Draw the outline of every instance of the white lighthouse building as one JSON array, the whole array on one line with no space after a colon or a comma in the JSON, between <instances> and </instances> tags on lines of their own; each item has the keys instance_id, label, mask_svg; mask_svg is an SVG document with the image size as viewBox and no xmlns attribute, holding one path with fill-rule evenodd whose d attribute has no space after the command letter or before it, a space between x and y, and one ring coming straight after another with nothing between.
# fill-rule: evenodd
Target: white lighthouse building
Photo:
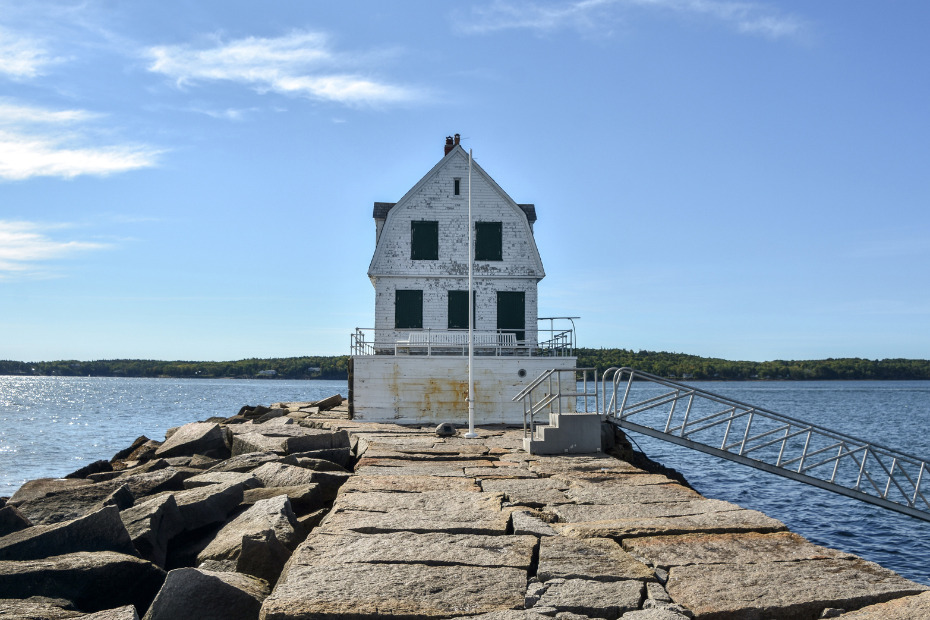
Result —
<instances>
[{"instance_id":1,"label":"white lighthouse building","mask_svg":"<svg viewBox=\"0 0 930 620\"><path fill-rule=\"evenodd\" d=\"M367 273L375 289L375 328L358 328L353 336L349 386L351 410L355 419L411 423L466 422L468 414L469 254L469 201L474 241L472 300L474 317L472 370L474 384L475 424L522 424L524 406L511 397L548 368L575 368L573 323L568 319L538 318L536 287L545 274L532 229L537 218L534 204L518 204L460 147L458 134L446 139L444 157L396 203L374 202L375 250Z\"/></svg>"}]
</instances>

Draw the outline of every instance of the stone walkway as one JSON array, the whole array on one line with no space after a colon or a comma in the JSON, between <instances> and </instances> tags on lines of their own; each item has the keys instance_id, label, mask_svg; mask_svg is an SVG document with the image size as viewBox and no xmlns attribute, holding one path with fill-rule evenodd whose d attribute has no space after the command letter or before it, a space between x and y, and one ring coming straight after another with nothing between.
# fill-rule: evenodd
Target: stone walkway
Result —
<instances>
[{"instance_id":1,"label":"stone walkway","mask_svg":"<svg viewBox=\"0 0 930 620\"><path fill-rule=\"evenodd\" d=\"M262 619L435 618L471 616L491 619L600 618L631 620L679 620L686 618L747 620L840 618L851 620L930 617L929 589L854 556L813 545L764 514L718 500L708 499L664 476L644 471L608 455L532 457L521 450L521 430L480 430L480 439L440 438L432 430L338 420L319 421L324 428L348 430L361 458L352 477L344 484L328 516L295 551L261 613Z\"/></svg>"}]
</instances>

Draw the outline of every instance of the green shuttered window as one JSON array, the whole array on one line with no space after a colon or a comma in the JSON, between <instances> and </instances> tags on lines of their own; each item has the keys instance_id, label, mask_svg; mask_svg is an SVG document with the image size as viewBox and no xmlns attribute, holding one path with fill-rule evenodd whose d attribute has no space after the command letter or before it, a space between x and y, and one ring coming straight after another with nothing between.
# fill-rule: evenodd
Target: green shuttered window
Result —
<instances>
[{"instance_id":1,"label":"green shuttered window","mask_svg":"<svg viewBox=\"0 0 930 620\"><path fill-rule=\"evenodd\" d=\"M450 290L448 293L448 329L468 329L468 292L460 290Z\"/></svg>"},{"instance_id":2,"label":"green shuttered window","mask_svg":"<svg viewBox=\"0 0 930 620\"><path fill-rule=\"evenodd\" d=\"M438 221L411 221L411 260L438 260L438 251L439 247L438 238Z\"/></svg>"},{"instance_id":3,"label":"green shuttered window","mask_svg":"<svg viewBox=\"0 0 930 620\"><path fill-rule=\"evenodd\" d=\"M395 290L395 329L418 329L423 327L423 290Z\"/></svg>"},{"instance_id":4,"label":"green shuttered window","mask_svg":"<svg viewBox=\"0 0 930 620\"><path fill-rule=\"evenodd\" d=\"M526 322L525 305L525 292L515 292L497 291L497 329L506 332L511 332L515 334L518 341L525 340L525 326Z\"/></svg>"},{"instance_id":5,"label":"green shuttered window","mask_svg":"<svg viewBox=\"0 0 930 620\"><path fill-rule=\"evenodd\" d=\"M474 256L475 260L492 261L502 261L502 222L475 222L475 252Z\"/></svg>"}]
</instances>

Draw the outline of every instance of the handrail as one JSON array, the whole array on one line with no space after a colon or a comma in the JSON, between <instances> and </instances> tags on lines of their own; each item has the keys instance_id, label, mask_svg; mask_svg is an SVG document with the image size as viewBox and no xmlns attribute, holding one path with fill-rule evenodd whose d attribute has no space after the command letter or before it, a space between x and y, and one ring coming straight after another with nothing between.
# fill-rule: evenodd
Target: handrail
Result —
<instances>
[{"instance_id":1,"label":"handrail","mask_svg":"<svg viewBox=\"0 0 930 620\"><path fill-rule=\"evenodd\" d=\"M572 413L578 411L578 402L581 401L583 411L588 413L588 400L593 397L596 410L598 387L597 369L593 368L557 368L546 370L513 397L512 402L523 401L523 423L524 437L534 436L536 424L535 416L545 411L549 413ZM565 373L571 373L570 389L563 390L563 381L561 376ZM581 372L582 392L577 389L577 374ZM593 373L593 391L589 391L589 373ZM541 387L543 392L539 394Z\"/></svg>"},{"instance_id":2,"label":"handrail","mask_svg":"<svg viewBox=\"0 0 930 620\"><path fill-rule=\"evenodd\" d=\"M607 369L603 376L605 387L601 395L601 409L610 421L621 427L800 481L925 520L930 521L930 491L922 490L928 460L863 439L655 375L624 367ZM656 394L650 393L637 400L632 397L635 383L640 386L656 385L669 390ZM612 395L608 405L606 383L609 372L612 376ZM619 389L622 383L626 383L621 400ZM667 414L661 411L667 405Z\"/></svg>"},{"instance_id":3,"label":"handrail","mask_svg":"<svg viewBox=\"0 0 930 620\"><path fill-rule=\"evenodd\" d=\"M543 381L549 377L556 369L549 369L545 371L538 377L525 387L516 395L512 398L512 402L523 399L527 396L528 393L534 389Z\"/></svg>"},{"instance_id":4,"label":"handrail","mask_svg":"<svg viewBox=\"0 0 930 620\"><path fill-rule=\"evenodd\" d=\"M366 328L357 327L350 340L351 356L413 354L440 355L467 355L468 329L444 329L431 327L398 329ZM482 330L476 334L496 334L495 342L481 342L476 338L476 345L481 345L484 354L493 354L499 356L570 357L576 354L574 317L545 317L538 319L536 328ZM570 327L555 325L557 320L569 321ZM517 339L517 332L526 335L524 339ZM549 321L548 328L539 322Z\"/></svg>"}]
</instances>

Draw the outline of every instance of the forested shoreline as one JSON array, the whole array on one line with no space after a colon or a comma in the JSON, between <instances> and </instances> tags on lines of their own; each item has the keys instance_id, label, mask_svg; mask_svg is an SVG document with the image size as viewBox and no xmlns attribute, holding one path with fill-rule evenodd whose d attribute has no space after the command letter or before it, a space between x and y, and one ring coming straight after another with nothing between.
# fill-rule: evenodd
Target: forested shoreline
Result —
<instances>
[{"instance_id":1,"label":"forested shoreline","mask_svg":"<svg viewBox=\"0 0 930 620\"><path fill-rule=\"evenodd\" d=\"M611 367L629 367L660 376L688 380L883 380L930 379L930 360L914 359L888 359L874 360L859 358L832 358L817 360L734 361L677 353L608 349L578 349L578 367L595 367L601 372Z\"/></svg>"},{"instance_id":2,"label":"forested shoreline","mask_svg":"<svg viewBox=\"0 0 930 620\"><path fill-rule=\"evenodd\" d=\"M68 360L41 362L0 361L0 375L73 376L109 377L230 378L297 379L347 379L349 356L307 356L288 358L254 358L222 362L137 360L122 359L89 361Z\"/></svg>"},{"instance_id":3,"label":"forested shoreline","mask_svg":"<svg viewBox=\"0 0 930 620\"><path fill-rule=\"evenodd\" d=\"M612 348L580 348L576 350L579 368L596 367L600 373L608 368L625 366L661 376L686 380L893 380L913 379L930 380L930 360L910 359L881 359L846 358L814 360L733 361L678 353L643 351ZM66 360L38 362L0 361L0 375L123 377L316 379L343 380L347 378L349 356L313 356L282 358L257 358L218 362L137 360L124 359L88 361Z\"/></svg>"}]
</instances>

